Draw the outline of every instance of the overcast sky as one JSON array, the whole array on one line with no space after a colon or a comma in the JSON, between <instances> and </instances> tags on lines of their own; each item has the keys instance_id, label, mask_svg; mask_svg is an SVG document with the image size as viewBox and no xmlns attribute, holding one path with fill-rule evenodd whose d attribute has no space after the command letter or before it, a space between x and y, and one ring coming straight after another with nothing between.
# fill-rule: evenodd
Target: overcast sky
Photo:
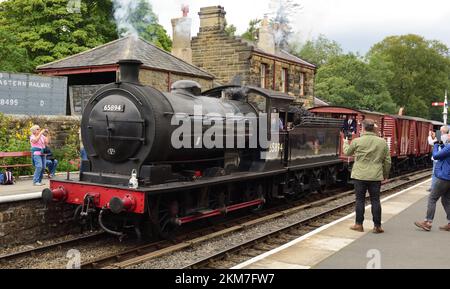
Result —
<instances>
[{"instance_id":1,"label":"overcast sky","mask_svg":"<svg viewBox=\"0 0 450 289\"><path fill-rule=\"evenodd\" d=\"M413 33L422 35L429 39L440 40L450 47L450 1L445 0L313 0L293 0L302 5L303 9L294 15L293 26L294 30L302 41L316 37L321 34L340 43L346 51L366 53L373 44L380 41L387 36ZM190 4L190 16L193 20L192 35L196 35L199 27L199 19L198 14L200 7L220 5L225 8L227 21L237 27L239 35L246 30L250 19L261 18L270 11L269 5L272 0L148 0L153 6L155 13L159 16L159 21L171 36L172 30L170 19L181 16L181 4Z\"/></svg>"},{"instance_id":2,"label":"overcast sky","mask_svg":"<svg viewBox=\"0 0 450 289\"><path fill-rule=\"evenodd\" d=\"M328 38L338 41L346 51L357 51L364 53L368 51L372 45L387 36L413 33L422 35L429 39L440 40L450 47L450 1L446 0L370 0L294 0L303 6L302 10L295 15L292 26L302 40L309 39L323 33ZM170 19L181 16L180 8L182 3L190 4L190 16L193 20L193 35L197 35L199 23L198 13L201 7L219 5L225 8L228 23L236 25L239 34L245 31L250 19L261 18L270 11L269 6L270 0L251 1L247 0L150 0L161 24L172 34Z\"/></svg>"}]
</instances>

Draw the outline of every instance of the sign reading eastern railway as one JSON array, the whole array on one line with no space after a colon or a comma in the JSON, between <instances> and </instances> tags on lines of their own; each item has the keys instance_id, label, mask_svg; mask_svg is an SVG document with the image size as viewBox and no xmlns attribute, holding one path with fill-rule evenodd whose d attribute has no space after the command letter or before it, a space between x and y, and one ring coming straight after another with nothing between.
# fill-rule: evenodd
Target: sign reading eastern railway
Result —
<instances>
[{"instance_id":1,"label":"sign reading eastern railway","mask_svg":"<svg viewBox=\"0 0 450 289\"><path fill-rule=\"evenodd\" d=\"M31 74L19 74L0 72L0 112L7 114L42 115L66 115L67 89L67 77L47 77Z\"/></svg>"}]
</instances>

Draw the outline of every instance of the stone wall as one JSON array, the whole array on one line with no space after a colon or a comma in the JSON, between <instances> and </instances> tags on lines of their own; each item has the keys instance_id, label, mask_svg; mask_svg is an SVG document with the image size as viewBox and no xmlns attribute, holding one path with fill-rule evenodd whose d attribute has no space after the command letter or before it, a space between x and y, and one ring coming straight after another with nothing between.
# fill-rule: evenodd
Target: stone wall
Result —
<instances>
[{"instance_id":1,"label":"stone wall","mask_svg":"<svg viewBox=\"0 0 450 289\"><path fill-rule=\"evenodd\" d=\"M66 145L67 139L69 135L77 135L80 127L81 122L81 118L76 116L45 116L33 117L16 115L12 115L12 125L15 125L17 127L28 127L30 123L39 125L42 128L48 128L51 134L50 143L51 147L57 149L61 148Z\"/></svg>"},{"instance_id":2,"label":"stone wall","mask_svg":"<svg viewBox=\"0 0 450 289\"><path fill-rule=\"evenodd\" d=\"M95 93L95 92L105 85L103 84L99 84L101 85L73 85L69 87L69 92L71 104L71 111L73 115L81 115L85 106L89 100Z\"/></svg>"},{"instance_id":3,"label":"stone wall","mask_svg":"<svg viewBox=\"0 0 450 289\"><path fill-rule=\"evenodd\" d=\"M248 84L250 65L249 60L251 56L251 52L252 48L245 42L235 37L228 36L224 31L218 30L209 30L205 29L192 39L193 64L203 69L216 76L216 81L224 85L231 83L235 76L240 76L243 85Z\"/></svg>"},{"instance_id":4,"label":"stone wall","mask_svg":"<svg viewBox=\"0 0 450 289\"><path fill-rule=\"evenodd\" d=\"M224 85L231 84L251 85L261 87L261 63L267 64L267 75L266 88L277 91L281 91L282 85L282 69L288 69L288 93L295 97L295 102L302 103L308 108L313 106L314 100L313 93L315 68L309 67L298 62L294 56L287 56L274 48L269 51L262 51L254 46L237 37L228 35L224 30L225 14L224 8L220 6L213 6L201 8L199 13L201 22L199 34L191 40L193 59L192 57L193 64L211 73L216 76L216 81ZM304 94L302 95L300 85L302 72L305 76L304 87Z\"/></svg>"},{"instance_id":5,"label":"stone wall","mask_svg":"<svg viewBox=\"0 0 450 289\"><path fill-rule=\"evenodd\" d=\"M66 145L67 140L69 135L77 135L80 127L80 117L74 116L44 116L34 117L15 115L11 115L12 119L12 126L21 127L28 127L30 123L39 125L42 128L48 128L50 132L51 136L51 147L57 149L61 148Z\"/></svg>"},{"instance_id":6,"label":"stone wall","mask_svg":"<svg viewBox=\"0 0 450 289\"><path fill-rule=\"evenodd\" d=\"M276 91L280 91L282 87L282 69L287 69L288 73L288 94L293 95L296 99L297 102L303 103L308 108L313 106L314 84L314 70L310 68L304 67L290 62L279 60L255 53L253 53L250 62L249 84L260 87L261 81L261 64L267 64L267 88ZM304 84L304 95L300 95L300 86L301 73L304 73L305 77ZM275 72L275 78L273 77Z\"/></svg>"},{"instance_id":7,"label":"stone wall","mask_svg":"<svg viewBox=\"0 0 450 289\"><path fill-rule=\"evenodd\" d=\"M38 241L68 235L66 234L76 233L80 230L73 221L74 207L64 204L54 204L45 205L41 200L30 200L11 203L0 204L0 248L3 247L32 243Z\"/></svg>"},{"instance_id":8,"label":"stone wall","mask_svg":"<svg viewBox=\"0 0 450 289\"><path fill-rule=\"evenodd\" d=\"M171 85L175 82L179 80L190 80L198 82L202 86L202 90L207 90L213 88L213 81L211 78L210 80L198 77L190 76L183 75L172 72L170 74L166 72L151 70L143 69L140 71L140 75L139 79L142 84L153 87L163 92L168 92Z\"/></svg>"}]
</instances>

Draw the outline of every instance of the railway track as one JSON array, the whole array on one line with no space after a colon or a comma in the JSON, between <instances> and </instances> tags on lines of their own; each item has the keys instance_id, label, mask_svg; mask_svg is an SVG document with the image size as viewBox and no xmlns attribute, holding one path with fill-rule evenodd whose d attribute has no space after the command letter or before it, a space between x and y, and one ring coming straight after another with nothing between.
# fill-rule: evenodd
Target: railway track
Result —
<instances>
[{"instance_id":1,"label":"railway track","mask_svg":"<svg viewBox=\"0 0 450 289\"><path fill-rule=\"evenodd\" d=\"M317 214L276 230L266 235L252 239L212 255L208 256L189 265L182 269L217 269L230 268L249 259L253 258L264 253L298 238L311 232L318 228L347 215L354 212L354 200ZM382 189L382 195L388 195L395 191L428 178L430 174L424 173L422 176L406 183L395 185Z\"/></svg>"},{"instance_id":2,"label":"railway track","mask_svg":"<svg viewBox=\"0 0 450 289\"><path fill-rule=\"evenodd\" d=\"M220 224L179 236L174 241L160 241L140 246L121 252L102 257L90 262L83 263L80 267L84 269L101 268L125 268L139 264L155 258L193 247L209 240L248 228L279 218L294 214L303 210L315 207L319 207L331 201L346 197L353 194L353 189L345 192L330 196L314 201L308 200L305 205L305 200L297 202L293 204L286 204L283 209L276 207L261 211L254 215L236 219L229 222ZM327 222L326 216L334 216L339 215L339 211L345 210L349 208L353 209L354 201L345 204L322 213L300 221L288 227L275 231L270 235L255 239L235 247L230 250L225 250L213 256L207 257L200 261L187 266L186 268L196 268L209 267L203 264L211 264L212 260L218 259L223 260L224 256L231 256L234 254L242 254L242 250L247 250L253 244L260 244L265 238L274 244L285 243L302 235L322 225ZM383 194L386 194L394 190L407 186L414 182L430 177L430 169L401 176L390 180L388 184L384 185ZM301 230L294 233L282 233L286 231L292 230L296 226L302 226ZM286 234L282 237L274 238L277 235ZM264 251L271 246L264 245ZM254 252L261 252L261 250L257 250ZM243 255L248 255L247 251ZM323 218L322 222L318 221Z\"/></svg>"},{"instance_id":3,"label":"railway track","mask_svg":"<svg viewBox=\"0 0 450 289\"><path fill-rule=\"evenodd\" d=\"M28 257L26 256L34 257L38 254L57 249L58 250L69 247L76 246L82 243L91 242L99 240L107 236L106 232L96 232L94 233L85 235L78 237L73 238L66 240L60 241L46 245L21 251L3 255L0 255L0 264L19 258Z\"/></svg>"}]
</instances>

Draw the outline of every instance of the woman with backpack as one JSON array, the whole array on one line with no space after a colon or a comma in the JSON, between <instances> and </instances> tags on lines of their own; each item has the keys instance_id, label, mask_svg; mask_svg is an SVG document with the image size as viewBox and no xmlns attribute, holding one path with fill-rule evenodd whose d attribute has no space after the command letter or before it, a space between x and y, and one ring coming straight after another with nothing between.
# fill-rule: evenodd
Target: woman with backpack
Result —
<instances>
[{"instance_id":1,"label":"woman with backpack","mask_svg":"<svg viewBox=\"0 0 450 289\"><path fill-rule=\"evenodd\" d=\"M32 160L35 170L33 178L33 185L38 186L43 186L42 180L46 166L46 157L43 151L48 144L48 139L44 134L48 133L48 129L43 130L42 131L38 125L33 125L30 130L31 130L30 142L31 146Z\"/></svg>"}]
</instances>

